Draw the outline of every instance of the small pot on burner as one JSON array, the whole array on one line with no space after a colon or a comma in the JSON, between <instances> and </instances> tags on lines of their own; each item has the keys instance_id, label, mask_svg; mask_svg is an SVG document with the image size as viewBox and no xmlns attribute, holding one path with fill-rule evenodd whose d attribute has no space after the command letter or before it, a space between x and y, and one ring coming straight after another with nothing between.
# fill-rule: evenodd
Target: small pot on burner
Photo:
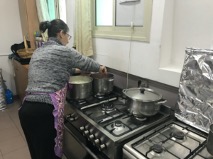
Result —
<instances>
[{"instance_id":1,"label":"small pot on burner","mask_svg":"<svg viewBox=\"0 0 213 159\"><path fill-rule=\"evenodd\" d=\"M110 73L104 73L106 74L98 73L93 73L94 74L91 74L92 79L93 77L93 89L94 95L101 96L109 94L113 91L114 83L113 85L114 81L114 75Z\"/></svg>"},{"instance_id":2,"label":"small pot on burner","mask_svg":"<svg viewBox=\"0 0 213 159\"><path fill-rule=\"evenodd\" d=\"M69 94L71 99L82 100L80 99L85 99L91 96L92 94L92 80L94 80L90 77L88 76L84 76L80 75L78 76L71 76L69 80L69 84L68 91Z\"/></svg>"},{"instance_id":3,"label":"small pot on burner","mask_svg":"<svg viewBox=\"0 0 213 159\"><path fill-rule=\"evenodd\" d=\"M161 104L165 103L168 100L162 99L162 95L159 94L153 90L148 88L131 88L129 89L124 89L123 92L127 97L127 105L131 106L130 107L130 112L137 118L142 118L155 115L156 114L160 111Z\"/></svg>"}]
</instances>

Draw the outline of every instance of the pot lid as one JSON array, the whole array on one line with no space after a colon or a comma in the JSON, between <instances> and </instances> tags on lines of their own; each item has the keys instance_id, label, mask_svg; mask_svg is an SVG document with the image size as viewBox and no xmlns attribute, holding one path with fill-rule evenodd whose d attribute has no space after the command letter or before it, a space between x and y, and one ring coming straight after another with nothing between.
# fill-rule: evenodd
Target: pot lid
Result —
<instances>
[{"instance_id":1,"label":"pot lid","mask_svg":"<svg viewBox=\"0 0 213 159\"><path fill-rule=\"evenodd\" d=\"M144 102L148 102L157 101L161 99L162 97L161 95L151 89L145 88L129 88L131 89L127 89L123 90L123 93L130 98L134 100L142 101Z\"/></svg>"}]
</instances>

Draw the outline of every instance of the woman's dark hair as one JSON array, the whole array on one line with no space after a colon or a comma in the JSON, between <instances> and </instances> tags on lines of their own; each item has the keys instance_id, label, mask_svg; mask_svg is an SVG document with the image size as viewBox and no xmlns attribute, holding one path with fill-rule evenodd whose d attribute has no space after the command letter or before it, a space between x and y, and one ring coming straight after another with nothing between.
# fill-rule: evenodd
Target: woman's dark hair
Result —
<instances>
[{"instance_id":1,"label":"woman's dark hair","mask_svg":"<svg viewBox=\"0 0 213 159\"><path fill-rule=\"evenodd\" d=\"M42 33L46 31L47 28L48 30L48 37L55 37L57 36L57 32L58 34L61 30L65 33L66 33L70 30L69 29L66 23L60 19L55 19L51 21L47 21L41 22L39 28Z\"/></svg>"}]
</instances>

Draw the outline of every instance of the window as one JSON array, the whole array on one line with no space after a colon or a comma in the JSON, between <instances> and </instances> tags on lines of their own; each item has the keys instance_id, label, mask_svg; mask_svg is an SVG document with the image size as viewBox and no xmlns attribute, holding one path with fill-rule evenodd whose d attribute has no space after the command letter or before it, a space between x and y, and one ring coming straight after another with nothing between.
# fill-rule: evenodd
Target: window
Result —
<instances>
[{"instance_id":1,"label":"window","mask_svg":"<svg viewBox=\"0 0 213 159\"><path fill-rule=\"evenodd\" d=\"M66 22L66 0L58 0L60 1L52 0L48 0L47 3L48 11L50 19L51 20L58 18L59 18L65 22Z\"/></svg>"},{"instance_id":2,"label":"window","mask_svg":"<svg viewBox=\"0 0 213 159\"><path fill-rule=\"evenodd\" d=\"M113 26L113 0L96 0L96 12L95 16L96 22L96 26Z\"/></svg>"},{"instance_id":3,"label":"window","mask_svg":"<svg viewBox=\"0 0 213 159\"><path fill-rule=\"evenodd\" d=\"M94 37L111 38L116 39L131 40L144 41L148 42L149 40L150 28L151 23L152 1L153 0L95 0L93 5L94 7L94 16L93 22L94 20L94 26L93 33Z\"/></svg>"}]
</instances>

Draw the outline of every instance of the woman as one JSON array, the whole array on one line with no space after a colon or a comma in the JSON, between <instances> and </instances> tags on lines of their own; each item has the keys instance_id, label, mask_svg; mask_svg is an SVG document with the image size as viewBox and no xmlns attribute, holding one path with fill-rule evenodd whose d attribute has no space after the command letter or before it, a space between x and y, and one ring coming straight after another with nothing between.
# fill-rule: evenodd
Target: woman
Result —
<instances>
[{"instance_id":1,"label":"woman","mask_svg":"<svg viewBox=\"0 0 213 159\"><path fill-rule=\"evenodd\" d=\"M34 52L30 62L28 76L28 85L26 91L27 93L24 99L22 106L19 111L19 116L22 128L24 132L28 145L32 159L60 159L62 155L63 120L63 113L66 94L66 88L70 75L75 72L74 68L78 68L81 70L97 72L106 72L106 67L101 65L89 58L81 55L75 50L65 46L68 42L70 38L68 26L60 19L49 21L39 23L41 32L45 32L47 28L49 39L39 48Z\"/></svg>"}]
</instances>

